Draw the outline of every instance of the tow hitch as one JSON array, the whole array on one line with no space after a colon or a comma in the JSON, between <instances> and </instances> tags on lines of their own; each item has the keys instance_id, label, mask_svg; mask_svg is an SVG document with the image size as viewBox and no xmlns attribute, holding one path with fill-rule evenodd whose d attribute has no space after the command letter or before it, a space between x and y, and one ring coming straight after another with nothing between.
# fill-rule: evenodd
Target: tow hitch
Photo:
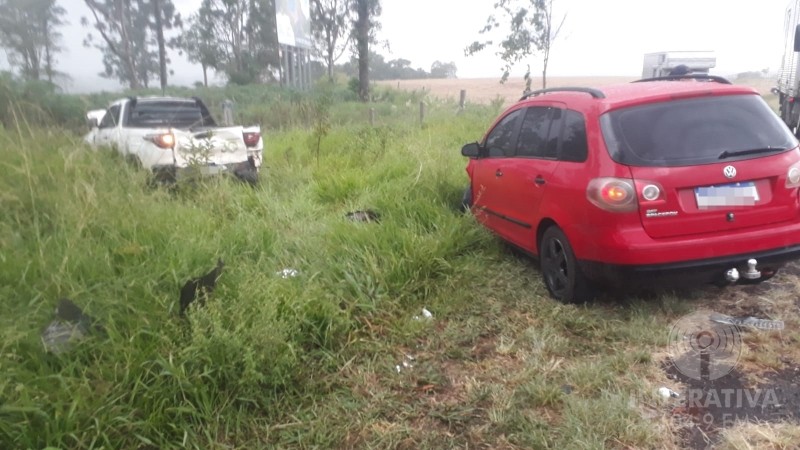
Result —
<instances>
[{"instance_id":1,"label":"tow hitch","mask_svg":"<svg viewBox=\"0 0 800 450\"><path fill-rule=\"evenodd\" d=\"M757 264L757 259L749 259L748 262L748 269L743 275L744 278L748 280L756 280L761 278L761 272L756 268Z\"/></svg>"},{"instance_id":2,"label":"tow hitch","mask_svg":"<svg viewBox=\"0 0 800 450\"><path fill-rule=\"evenodd\" d=\"M769 279L775 274L776 270L770 269L766 269L762 271L757 268L758 263L756 259L751 259L747 261L747 269L741 273L737 268L731 268L725 272L725 280L731 284L756 284Z\"/></svg>"}]
</instances>

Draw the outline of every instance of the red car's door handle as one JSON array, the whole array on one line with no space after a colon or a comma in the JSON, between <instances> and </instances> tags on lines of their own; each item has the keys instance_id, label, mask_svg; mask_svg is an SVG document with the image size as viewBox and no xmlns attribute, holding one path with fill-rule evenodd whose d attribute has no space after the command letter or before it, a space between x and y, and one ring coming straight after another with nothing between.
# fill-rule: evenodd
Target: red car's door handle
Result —
<instances>
[{"instance_id":1,"label":"red car's door handle","mask_svg":"<svg viewBox=\"0 0 800 450\"><path fill-rule=\"evenodd\" d=\"M497 169L496 173L496 177L502 177L503 175L503 173L501 169Z\"/></svg>"},{"instance_id":2,"label":"red car's door handle","mask_svg":"<svg viewBox=\"0 0 800 450\"><path fill-rule=\"evenodd\" d=\"M544 178L540 175L534 179L534 182L538 185L544 185L546 182Z\"/></svg>"}]
</instances>

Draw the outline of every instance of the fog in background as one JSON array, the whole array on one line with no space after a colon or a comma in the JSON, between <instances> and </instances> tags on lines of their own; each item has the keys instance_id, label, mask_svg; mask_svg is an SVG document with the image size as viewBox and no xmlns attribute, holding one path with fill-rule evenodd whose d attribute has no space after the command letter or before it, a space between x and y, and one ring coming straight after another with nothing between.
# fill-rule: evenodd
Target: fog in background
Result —
<instances>
[{"instance_id":1,"label":"fog in background","mask_svg":"<svg viewBox=\"0 0 800 450\"><path fill-rule=\"evenodd\" d=\"M683 50L709 50L717 52L717 67L711 73L727 76L745 71L777 70L781 63L784 33L785 0L763 0L759 2L732 2L728 0L679 0L663 1L621 0L554 0L556 17L567 16L561 34L554 43L548 74L554 76L636 76L641 74L643 54L649 52ZM388 49L383 46L373 47L388 59L402 58L410 60L412 67L429 70L433 61L456 62L459 78L499 78L502 63L491 48L474 57L464 57L464 48L481 37L478 33L493 10L494 1L436 0L382 0L383 12L379 18L382 28L378 37L388 43ZM81 26L81 17L91 15L83 0L60 0L59 4L65 7L69 24L61 29L65 51L59 55L56 69L69 75L72 80L63 86L69 93L120 89L116 81L98 76L103 71L101 51L83 46L84 39L90 30ZM171 85L190 85L203 79L200 67L190 63L176 51L170 50ZM197 10L201 0L173 0L182 16L187 17ZM535 56L529 59L534 74L541 73L541 57ZM527 68L522 62L511 75L522 76ZM222 84L225 80L218 76L213 82ZM345 55L339 62L344 62L350 55Z\"/></svg>"}]
</instances>

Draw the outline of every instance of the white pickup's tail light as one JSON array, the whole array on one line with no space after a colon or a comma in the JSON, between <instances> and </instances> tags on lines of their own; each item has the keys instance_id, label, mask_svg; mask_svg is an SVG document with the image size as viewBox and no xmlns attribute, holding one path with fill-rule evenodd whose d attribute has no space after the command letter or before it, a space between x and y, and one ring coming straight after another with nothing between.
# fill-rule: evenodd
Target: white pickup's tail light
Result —
<instances>
[{"instance_id":1,"label":"white pickup's tail light","mask_svg":"<svg viewBox=\"0 0 800 450\"><path fill-rule=\"evenodd\" d=\"M786 183L786 188L795 188L800 187L800 163L798 163L793 165L788 169Z\"/></svg>"},{"instance_id":2,"label":"white pickup's tail light","mask_svg":"<svg viewBox=\"0 0 800 450\"><path fill-rule=\"evenodd\" d=\"M173 149L175 142L175 136L170 132L151 134L143 137L146 140L152 142L160 148L165 149Z\"/></svg>"},{"instance_id":3,"label":"white pickup's tail light","mask_svg":"<svg viewBox=\"0 0 800 450\"><path fill-rule=\"evenodd\" d=\"M597 178L590 181L587 188L587 199L596 206L604 210L612 212L629 212L638 210L637 194L635 189L633 180L624 178L606 177L602 178Z\"/></svg>"},{"instance_id":4,"label":"white pickup's tail light","mask_svg":"<svg viewBox=\"0 0 800 450\"><path fill-rule=\"evenodd\" d=\"M243 141L247 147L256 147L261 137L260 132L254 132L247 131L243 132Z\"/></svg>"}]
</instances>

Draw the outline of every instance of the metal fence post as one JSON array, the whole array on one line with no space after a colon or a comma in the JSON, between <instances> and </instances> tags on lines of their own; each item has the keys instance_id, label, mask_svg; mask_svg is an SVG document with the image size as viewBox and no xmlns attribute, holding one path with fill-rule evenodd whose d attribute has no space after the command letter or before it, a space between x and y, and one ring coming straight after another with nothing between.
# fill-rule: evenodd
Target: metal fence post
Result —
<instances>
[{"instance_id":1,"label":"metal fence post","mask_svg":"<svg viewBox=\"0 0 800 450\"><path fill-rule=\"evenodd\" d=\"M233 112L234 102L229 99L225 99L222 104L223 110L223 124L226 126L232 126L234 123L234 117Z\"/></svg>"}]
</instances>

